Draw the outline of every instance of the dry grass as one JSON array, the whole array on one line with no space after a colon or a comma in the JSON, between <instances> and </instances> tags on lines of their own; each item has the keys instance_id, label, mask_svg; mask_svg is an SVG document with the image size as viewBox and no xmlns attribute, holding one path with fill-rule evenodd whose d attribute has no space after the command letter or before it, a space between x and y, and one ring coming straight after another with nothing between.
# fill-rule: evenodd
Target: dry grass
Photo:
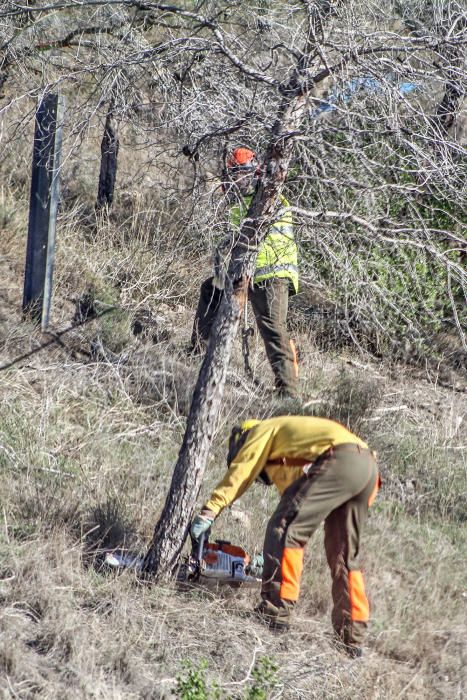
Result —
<instances>
[{"instance_id":1,"label":"dry grass","mask_svg":"<svg viewBox=\"0 0 467 700\"><path fill-rule=\"evenodd\" d=\"M399 369L356 358L348 351L321 353L313 343L313 327L302 326L296 330L303 357L301 411L333 416L359 430L379 451L385 486L372 510L364 540L364 564L373 606L373 619L364 660L352 662L332 649L330 633L330 580L319 533L310 545L295 625L287 638L278 638L249 618L256 592L181 591L138 582L132 575L107 576L97 568L100 547L126 542L145 549L164 499L179 447L199 362L184 355L202 269L188 251L170 246L172 230L161 230L154 218L142 225L136 204L127 224L114 220L80 227L80 207L63 214L60 228L53 323L57 330L68 325L76 310L76 298L91 291L97 306L118 305L118 313L75 328L46 349L39 349L47 338L20 318L24 202L17 207L23 218L11 215L13 192L4 201L6 234L0 244L1 272L6 284L0 298L0 338L3 364L28 351L38 351L0 373L0 696L6 698L176 698L177 678L186 674L187 659L198 669L207 658L206 682L212 689L216 683L226 698L244 698L252 687L254 662L265 656L277 663L277 684L267 697L293 700L315 698L462 698L466 627L461 611L465 605L465 457L465 395L439 386L433 377L415 379ZM275 400L268 386L270 371L257 335L252 346L254 371L265 385L253 388L243 375L239 342L229 371L224 406L199 503L224 470L225 440L232 422L249 415L265 416L298 408ZM243 497L238 509L227 512L216 526L216 534L259 551L265 525L277 499L273 493L258 486ZM133 335L132 320L139 311L146 311L156 331ZM104 354L92 354L97 338Z\"/></svg>"},{"instance_id":2,"label":"dry grass","mask_svg":"<svg viewBox=\"0 0 467 700\"><path fill-rule=\"evenodd\" d=\"M189 658L197 669L208 658L207 684L218 683L228 697L239 697L250 686L253 660L266 655L278 664L277 687L271 698L388 698L461 697L462 641L466 631L459 612L463 602L462 535L456 510L449 519L439 509L415 511L406 482L407 473L381 456L388 486L372 511L365 540L365 567L375 612L364 662L350 662L332 649L329 636L330 584L319 534L309 548L302 595L293 631L286 640L277 638L244 615L254 605L254 592L220 595L210 592L181 593L176 590L138 584L131 575L108 577L89 566L89 551L95 544L118 543L130 534L141 547L147 542L165 494L184 425L171 391L140 400L145 385L128 368L97 363L69 363L63 350L62 358L44 359L35 368L10 370L1 395L2 494L1 561L1 637L2 691L5 697L89 698L167 698ZM260 487L244 496L239 507L250 517L250 529L228 512L220 521L216 533L259 550L265 524L276 497ZM260 408L267 415L267 397L251 397L246 409L241 388L232 385L203 490L206 494L223 469L223 440L240 402L246 414ZM422 425L415 426L403 416L390 421L396 440L422 438ZM387 426L384 410L368 423L375 438L384 439ZM307 371L315 375L317 395L328 401L326 388L319 389L317 356L310 354ZM428 388L405 383L396 389L400 400ZM157 356L148 350L137 358L154 371ZM440 412L431 424L446 425L452 409ZM445 498L452 488L460 498L462 486L440 482ZM432 395L454 403L455 397L433 386ZM323 373L330 377L340 363L326 359ZM388 392L379 407L389 409L395 392ZM92 537L97 523L101 539Z\"/></svg>"},{"instance_id":3,"label":"dry grass","mask_svg":"<svg viewBox=\"0 0 467 700\"><path fill-rule=\"evenodd\" d=\"M390 519L382 506L371 519L366 540L366 568L374 602L374 621L364 662L350 662L334 651L329 640L329 579L318 542L314 544L307 557L313 560L313 577L308 566L295 627L286 640L275 637L244 615L254 602L254 593L239 593L226 597L207 592L181 593L169 588L140 585L129 575L108 578L83 565L83 544L60 529L51 529L22 541L2 530L2 630L0 652L3 674L2 689L5 697L83 697L111 698L166 697L163 692L173 687L188 658L198 668L208 658L208 680L229 693L248 687L248 674L255 658L264 655L273 659L279 667L276 698L337 698L360 697L383 698L461 697L462 642L465 629L458 616L462 592L462 574L458 571L459 553L448 535L409 522L406 518Z\"/></svg>"}]
</instances>

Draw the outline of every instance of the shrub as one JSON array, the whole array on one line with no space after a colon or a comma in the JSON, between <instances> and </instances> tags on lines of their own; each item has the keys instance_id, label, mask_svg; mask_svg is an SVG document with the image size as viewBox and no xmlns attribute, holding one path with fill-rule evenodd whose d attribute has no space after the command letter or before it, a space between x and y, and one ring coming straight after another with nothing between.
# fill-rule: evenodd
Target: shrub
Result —
<instances>
[{"instance_id":1,"label":"shrub","mask_svg":"<svg viewBox=\"0 0 467 700\"><path fill-rule=\"evenodd\" d=\"M185 666L186 670L186 675L179 674L177 677L176 695L179 700L212 700L219 697L217 693L217 688L213 691L207 687L206 670L208 666L207 661L203 660L197 669L191 662L186 662Z\"/></svg>"},{"instance_id":2,"label":"shrub","mask_svg":"<svg viewBox=\"0 0 467 700\"><path fill-rule=\"evenodd\" d=\"M186 662L185 667L186 673L177 675L177 683L175 691L179 700L266 700L270 697L270 693L277 684L277 665L269 656L263 656L258 659L251 673L252 684L244 692L234 695L226 694L215 681L210 688L206 676L206 672L208 668L208 661L202 660L197 668L191 661Z\"/></svg>"}]
</instances>

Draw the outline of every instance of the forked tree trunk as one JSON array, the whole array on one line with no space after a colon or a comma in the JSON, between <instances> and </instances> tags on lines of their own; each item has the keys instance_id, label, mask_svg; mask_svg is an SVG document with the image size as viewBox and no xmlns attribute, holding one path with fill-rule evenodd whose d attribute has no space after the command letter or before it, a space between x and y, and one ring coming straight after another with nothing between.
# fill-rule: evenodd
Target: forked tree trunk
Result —
<instances>
[{"instance_id":1,"label":"forked tree trunk","mask_svg":"<svg viewBox=\"0 0 467 700\"><path fill-rule=\"evenodd\" d=\"M174 470L169 492L144 562L144 570L160 579L170 578L176 570L183 545L186 538L203 477L208 453L221 411L221 405L227 370L246 292L246 281L253 273L258 247L265 237L276 206L278 196L287 176L295 135L304 115L308 95L320 93L320 87L310 77L308 59L313 53L316 13L320 22L331 14L331 4L324 1L322 9L310 8L310 39L289 82L281 88L282 99L265 156L264 173L233 248L227 276L226 290L211 333L208 347L195 388L183 441ZM329 73L322 70L315 81L323 81Z\"/></svg>"},{"instance_id":2,"label":"forked tree trunk","mask_svg":"<svg viewBox=\"0 0 467 700\"><path fill-rule=\"evenodd\" d=\"M227 370L245 298L247 279L253 272L258 246L267 234L269 220L274 212L278 196L287 174L294 139L290 135L295 131L304 110L304 96L283 99L265 160L265 174L253 200L233 250L227 276L226 290L211 334L207 350L193 395L184 438L174 470L169 493L144 562L144 570L160 578L170 578L176 569L189 526L204 474L208 453L221 411L221 405Z\"/></svg>"}]
</instances>

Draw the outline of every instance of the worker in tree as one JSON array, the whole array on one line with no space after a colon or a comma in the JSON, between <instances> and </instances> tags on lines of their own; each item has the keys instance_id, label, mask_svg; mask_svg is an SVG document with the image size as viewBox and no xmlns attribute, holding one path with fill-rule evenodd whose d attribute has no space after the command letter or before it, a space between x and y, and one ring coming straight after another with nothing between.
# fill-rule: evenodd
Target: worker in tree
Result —
<instances>
[{"instance_id":1,"label":"worker in tree","mask_svg":"<svg viewBox=\"0 0 467 700\"><path fill-rule=\"evenodd\" d=\"M275 385L281 395L296 397L297 391L298 365L293 341L289 339L286 328L289 293L295 294L298 290L297 250L294 238L292 216L288 201L280 195L274 217L274 221L258 252L254 277L248 293L254 312L257 324L265 345L266 352L275 376ZM201 352L207 341L222 299L226 269L231 250L253 198L260 170L255 153L246 147L235 148L228 160L223 186L223 191L229 206L228 233L215 253L214 267L215 275L202 282L189 351L194 354Z\"/></svg>"},{"instance_id":2,"label":"worker in tree","mask_svg":"<svg viewBox=\"0 0 467 700\"><path fill-rule=\"evenodd\" d=\"M227 472L191 525L191 537L196 541L206 532L223 509L233 503L256 481L275 485L282 497L267 526L264 545L264 568L262 574L261 604L254 610L260 619L276 631L288 630L290 614L299 596L305 544L324 520L326 557L331 570L333 606L332 622L338 644L352 657L361 655L361 646L369 616L369 606L358 561L361 534L371 505L381 484L374 455L363 440L335 421L318 417L282 416L263 420L249 420L233 429L229 444Z\"/></svg>"}]
</instances>

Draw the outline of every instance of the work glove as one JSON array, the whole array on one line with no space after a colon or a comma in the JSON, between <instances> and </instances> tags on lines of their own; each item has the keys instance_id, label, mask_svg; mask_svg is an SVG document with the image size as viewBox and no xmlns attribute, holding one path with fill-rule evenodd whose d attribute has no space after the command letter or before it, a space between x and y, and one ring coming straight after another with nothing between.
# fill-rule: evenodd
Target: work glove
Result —
<instances>
[{"instance_id":1,"label":"work glove","mask_svg":"<svg viewBox=\"0 0 467 700\"><path fill-rule=\"evenodd\" d=\"M248 567L248 574L257 578L261 578L262 576L264 565L264 558L262 553L253 556L250 563Z\"/></svg>"},{"instance_id":2,"label":"work glove","mask_svg":"<svg viewBox=\"0 0 467 700\"><path fill-rule=\"evenodd\" d=\"M201 515L197 515L193 520L191 524L190 531L191 538L194 542L198 542L202 534L207 533L211 526L213 522L213 518Z\"/></svg>"}]
</instances>

